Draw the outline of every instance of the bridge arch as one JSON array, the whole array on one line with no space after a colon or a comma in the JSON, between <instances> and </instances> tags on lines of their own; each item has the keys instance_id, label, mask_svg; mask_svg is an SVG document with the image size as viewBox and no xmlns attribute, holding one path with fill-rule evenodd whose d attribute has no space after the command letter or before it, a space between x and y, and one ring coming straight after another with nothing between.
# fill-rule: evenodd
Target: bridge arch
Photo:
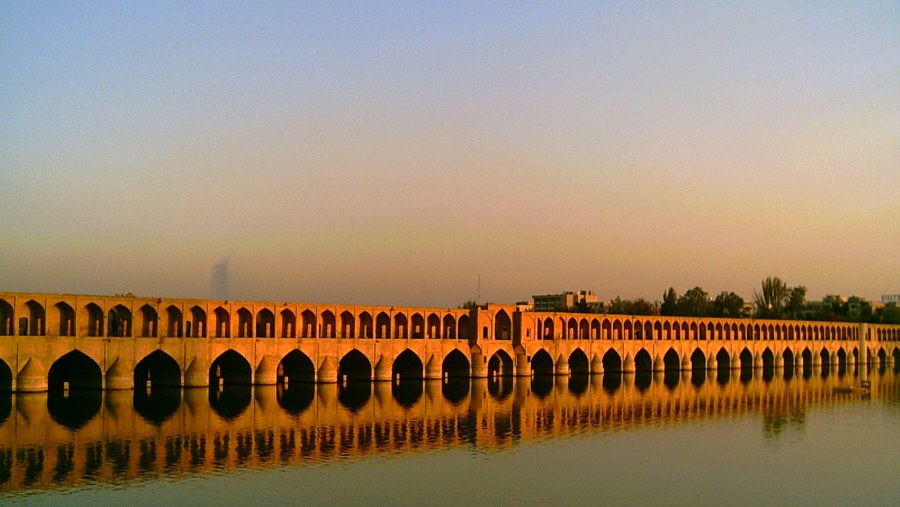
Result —
<instances>
[{"instance_id":1,"label":"bridge arch","mask_svg":"<svg viewBox=\"0 0 900 507\"><path fill-rule=\"evenodd\" d=\"M169 305L165 311L165 336L170 337L182 337L183 329L183 315L180 309L174 305Z\"/></svg>"},{"instance_id":2,"label":"bridge arch","mask_svg":"<svg viewBox=\"0 0 900 507\"><path fill-rule=\"evenodd\" d=\"M6 362L0 359L0 392L12 391L13 377L12 370Z\"/></svg>"},{"instance_id":3,"label":"bridge arch","mask_svg":"<svg viewBox=\"0 0 900 507\"><path fill-rule=\"evenodd\" d=\"M415 379L419 380L424 378L424 364L421 358L412 350L407 348L394 358L392 365L392 378L402 380Z\"/></svg>"},{"instance_id":4,"label":"bridge arch","mask_svg":"<svg viewBox=\"0 0 900 507\"><path fill-rule=\"evenodd\" d=\"M302 338L317 338L317 328L318 327L316 314L307 308L301 314L301 320L302 326L300 336Z\"/></svg>"},{"instance_id":5,"label":"bridge arch","mask_svg":"<svg viewBox=\"0 0 900 507\"><path fill-rule=\"evenodd\" d=\"M570 372L573 374L585 374L590 372L590 362L585 352L580 348L575 348L569 356L568 361Z\"/></svg>"},{"instance_id":6,"label":"bridge arch","mask_svg":"<svg viewBox=\"0 0 900 507\"><path fill-rule=\"evenodd\" d=\"M373 337L374 322L372 315L368 311L364 311L359 314L359 338L372 339Z\"/></svg>"},{"instance_id":7,"label":"bridge arch","mask_svg":"<svg viewBox=\"0 0 900 507\"><path fill-rule=\"evenodd\" d=\"M149 383L152 387L163 386L182 386L181 375L182 377L181 368L175 359L165 352L159 349L148 354L137 363L134 368L134 385L135 389L141 389Z\"/></svg>"},{"instance_id":8,"label":"bridge arch","mask_svg":"<svg viewBox=\"0 0 900 507\"><path fill-rule=\"evenodd\" d=\"M337 335L341 338L356 338L356 320L353 314L349 310L345 310L340 313L340 331Z\"/></svg>"},{"instance_id":9,"label":"bridge arch","mask_svg":"<svg viewBox=\"0 0 900 507\"><path fill-rule=\"evenodd\" d=\"M554 363L552 358L548 352L545 349L541 348L532 356L531 365L532 372L536 375L552 375L554 372Z\"/></svg>"},{"instance_id":10,"label":"bridge arch","mask_svg":"<svg viewBox=\"0 0 900 507\"><path fill-rule=\"evenodd\" d=\"M501 349L495 352L490 358L488 362L488 373L489 377L504 376L512 376L514 373L514 366L512 358L503 350Z\"/></svg>"},{"instance_id":11,"label":"bridge arch","mask_svg":"<svg viewBox=\"0 0 900 507\"><path fill-rule=\"evenodd\" d=\"M441 328L441 321L437 314L433 312L428 314L426 321L426 330L425 337L429 339L441 339L443 335Z\"/></svg>"},{"instance_id":12,"label":"bridge arch","mask_svg":"<svg viewBox=\"0 0 900 507\"><path fill-rule=\"evenodd\" d=\"M623 362L622 358L615 349L609 349L603 356L602 360L603 364L604 372L621 372L623 368Z\"/></svg>"},{"instance_id":13,"label":"bridge arch","mask_svg":"<svg viewBox=\"0 0 900 507\"><path fill-rule=\"evenodd\" d=\"M79 328L82 330L81 334L91 337L99 337L104 335L104 312L97 304L90 302L83 307L77 318L83 327Z\"/></svg>"},{"instance_id":14,"label":"bridge arch","mask_svg":"<svg viewBox=\"0 0 900 507\"><path fill-rule=\"evenodd\" d=\"M320 315L322 323L319 338L337 338L337 327L335 314L330 310L325 310Z\"/></svg>"},{"instance_id":15,"label":"bridge arch","mask_svg":"<svg viewBox=\"0 0 900 507\"><path fill-rule=\"evenodd\" d=\"M107 336L114 337L130 337L133 335L132 322L132 315L130 310L120 303L109 310L107 318L108 327Z\"/></svg>"},{"instance_id":16,"label":"bridge arch","mask_svg":"<svg viewBox=\"0 0 900 507\"><path fill-rule=\"evenodd\" d=\"M18 330L20 336L44 336L46 333L46 316L44 307L39 303L32 299L20 305L18 313Z\"/></svg>"},{"instance_id":17,"label":"bridge arch","mask_svg":"<svg viewBox=\"0 0 900 507\"><path fill-rule=\"evenodd\" d=\"M298 349L294 349L287 353L281 360L277 368L277 384L284 384L286 379L288 384L303 382L314 382L316 378L315 366L311 358Z\"/></svg>"},{"instance_id":18,"label":"bridge arch","mask_svg":"<svg viewBox=\"0 0 900 507\"><path fill-rule=\"evenodd\" d=\"M215 319L215 330L214 337L219 338L230 338L231 336L230 314L227 310L221 307L217 307L214 311Z\"/></svg>"},{"instance_id":19,"label":"bridge arch","mask_svg":"<svg viewBox=\"0 0 900 507\"><path fill-rule=\"evenodd\" d=\"M456 320L452 314L446 314L443 319L443 327L445 332L444 337L447 339L457 339Z\"/></svg>"},{"instance_id":20,"label":"bridge arch","mask_svg":"<svg viewBox=\"0 0 900 507\"><path fill-rule=\"evenodd\" d=\"M75 311L71 306L61 300L55 304L57 328L58 336L64 337L75 336L76 329L75 326ZM2 317L0 317L0 322L2 322Z\"/></svg>"},{"instance_id":21,"label":"bridge arch","mask_svg":"<svg viewBox=\"0 0 900 507\"><path fill-rule=\"evenodd\" d=\"M62 392L66 383L72 389L103 389L103 377L101 368L94 360L79 350L73 350L57 359L51 366L48 373L48 391Z\"/></svg>"},{"instance_id":22,"label":"bridge arch","mask_svg":"<svg viewBox=\"0 0 900 507\"><path fill-rule=\"evenodd\" d=\"M384 312L379 312L376 317L375 323L376 327L375 337L378 339L389 339L391 336L391 323L390 318L388 314Z\"/></svg>"},{"instance_id":23,"label":"bridge arch","mask_svg":"<svg viewBox=\"0 0 900 507\"><path fill-rule=\"evenodd\" d=\"M409 337L408 332L408 320L406 316L402 313L398 313L394 315L394 328L393 337L396 339L406 339Z\"/></svg>"},{"instance_id":24,"label":"bridge arch","mask_svg":"<svg viewBox=\"0 0 900 507\"><path fill-rule=\"evenodd\" d=\"M424 339L425 323L424 318L420 312L415 312L411 317L410 329L409 333L411 338L416 339Z\"/></svg>"},{"instance_id":25,"label":"bridge arch","mask_svg":"<svg viewBox=\"0 0 900 507\"><path fill-rule=\"evenodd\" d=\"M187 337L198 338L207 338L208 334L208 329L207 314L205 310L200 307L195 305L190 310L192 322L185 324L185 334Z\"/></svg>"},{"instance_id":26,"label":"bridge arch","mask_svg":"<svg viewBox=\"0 0 900 507\"><path fill-rule=\"evenodd\" d=\"M239 353L232 349L228 349L216 358L211 365L209 374L211 386L218 386L220 378L223 385L248 385L252 384L253 372L250 362Z\"/></svg>"},{"instance_id":27,"label":"bridge arch","mask_svg":"<svg viewBox=\"0 0 900 507\"><path fill-rule=\"evenodd\" d=\"M442 371L444 375L449 378L460 377L469 377L470 373L470 363L466 356L459 349L452 349L442 361Z\"/></svg>"},{"instance_id":28,"label":"bridge arch","mask_svg":"<svg viewBox=\"0 0 900 507\"><path fill-rule=\"evenodd\" d=\"M664 368L667 371L679 371L681 367L681 360L679 355L674 348L669 348L665 354L663 358Z\"/></svg>"},{"instance_id":29,"label":"bridge arch","mask_svg":"<svg viewBox=\"0 0 900 507\"><path fill-rule=\"evenodd\" d=\"M635 367L635 371L646 372L652 371L652 359L649 353L644 348L640 348L635 355L634 360Z\"/></svg>"},{"instance_id":30,"label":"bridge arch","mask_svg":"<svg viewBox=\"0 0 900 507\"><path fill-rule=\"evenodd\" d=\"M356 381L368 381L372 379L372 365L368 358L361 352L354 348L345 354L340 360L338 366L338 378Z\"/></svg>"}]
</instances>

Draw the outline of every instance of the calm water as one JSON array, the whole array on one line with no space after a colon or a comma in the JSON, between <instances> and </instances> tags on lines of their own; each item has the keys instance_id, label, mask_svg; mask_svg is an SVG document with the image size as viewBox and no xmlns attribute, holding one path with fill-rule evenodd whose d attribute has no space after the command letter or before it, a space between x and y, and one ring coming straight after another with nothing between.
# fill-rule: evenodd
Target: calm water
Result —
<instances>
[{"instance_id":1,"label":"calm water","mask_svg":"<svg viewBox=\"0 0 900 507\"><path fill-rule=\"evenodd\" d=\"M786 380L779 372L725 372L731 378L665 374L547 377L469 381L325 385L295 384L285 387L205 389L70 393L66 396L0 394L0 503L56 505L257 505L306 503L316 505L524 505L897 505L900 492L900 375L884 369L867 372L872 384L871 395L840 393L833 388L859 384L856 372L809 371Z\"/></svg>"}]
</instances>

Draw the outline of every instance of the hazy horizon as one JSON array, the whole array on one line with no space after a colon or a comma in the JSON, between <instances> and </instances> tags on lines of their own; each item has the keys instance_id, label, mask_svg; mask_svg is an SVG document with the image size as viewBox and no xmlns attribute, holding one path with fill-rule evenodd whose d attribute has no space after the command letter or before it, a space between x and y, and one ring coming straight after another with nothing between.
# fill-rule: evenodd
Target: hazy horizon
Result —
<instances>
[{"instance_id":1,"label":"hazy horizon","mask_svg":"<svg viewBox=\"0 0 900 507\"><path fill-rule=\"evenodd\" d=\"M601 296L659 300L667 288L736 292L747 299L767 275L808 287L808 300L831 294L877 298L900 291L900 9L896 2L616 3L423 2L411 3L176 3L0 3L0 290L206 298L223 289L233 299L456 307L480 293L480 300L510 303L538 294L585 289Z\"/></svg>"}]
</instances>

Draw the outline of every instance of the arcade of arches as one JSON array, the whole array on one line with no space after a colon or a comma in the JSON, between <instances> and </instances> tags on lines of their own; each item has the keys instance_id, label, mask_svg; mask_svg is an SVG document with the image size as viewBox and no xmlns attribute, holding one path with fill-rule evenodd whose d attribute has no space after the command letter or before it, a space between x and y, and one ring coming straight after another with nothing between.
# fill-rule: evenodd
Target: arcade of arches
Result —
<instances>
[{"instance_id":1,"label":"arcade of arches","mask_svg":"<svg viewBox=\"0 0 900 507\"><path fill-rule=\"evenodd\" d=\"M214 386L303 382L402 381L426 379L648 371L687 371L771 368L786 371L813 367L842 368L861 363L900 367L900 326L796 321L630 316L521 312L511 305L485 305L472 309L321 305L289 303L93 296L0 292L0 391L63 391L69 389L125 389L156 386Z\"/></svg>"}]
</instances>

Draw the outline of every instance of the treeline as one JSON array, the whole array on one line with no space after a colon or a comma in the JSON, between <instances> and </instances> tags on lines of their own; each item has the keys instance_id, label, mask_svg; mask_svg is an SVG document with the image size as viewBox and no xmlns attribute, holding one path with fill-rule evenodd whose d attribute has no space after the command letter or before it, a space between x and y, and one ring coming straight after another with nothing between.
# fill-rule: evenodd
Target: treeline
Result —
<instances>
[{"instance_id":1,"label":"treeline","mask_svg":"<svg viewBox=\"0 0 900 507\"><path fill-rule=\"evenodd\" d=\"M694 287L680 295L672 286L662 294L662 302L652 302L643 298L624 300L619 297L606 304L592 305L581 302L566 310L579 313L601 313L631 315L650 315L700 317L751 318L860 322L895 324L900 324L900 308L891 304L875 309L869 302L853 297L843 300L828 298L824 301L807 302L806 298L807 288L801 285L791 287L778 277L769 277L762 281L759 291L753 290L751 305L735 292L723 291L713 299L701 286Z\"/></svg>"}]
</instances>

